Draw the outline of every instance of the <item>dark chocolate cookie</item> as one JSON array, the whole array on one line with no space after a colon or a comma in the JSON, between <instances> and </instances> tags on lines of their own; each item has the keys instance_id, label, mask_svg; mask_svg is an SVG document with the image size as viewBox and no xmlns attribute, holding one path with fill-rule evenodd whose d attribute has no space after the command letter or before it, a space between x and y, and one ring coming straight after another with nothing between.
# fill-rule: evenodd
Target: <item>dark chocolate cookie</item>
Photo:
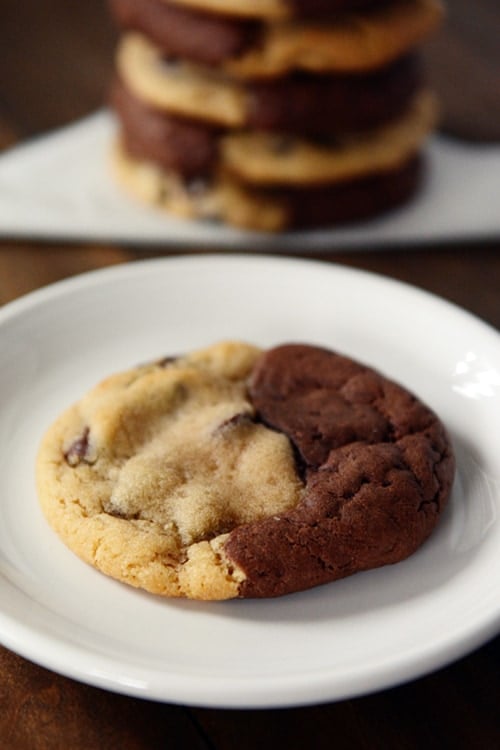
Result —
<instances>
[{"instance_id":1,"label":"dark chocolate cookie","mask_svg":"<svg viewBox=\"0 0 500 750\"><path fill-rule=\"evenodd\" d=\"M144 103L130 92L117 77L110 90L110 103L119 120L123 143L128 153L133 157L150 161L167 170L172 170L188 178L204 176L210 173L217 161L219 129L198 121L167 114Z\"/></svg>"},{"instance_id":2,"label":"dark chocolate cookie","mask_svg":"<svg viewBox=\"0 0 500 750\"><path fill-rule=\"evenodd\" d=\"M264 353L254 367L250 382L250 398L263 424L287 435L293 443L306 484L304 497L298 505L286 513L234 529L225 545L226 554L246 573L241 588L241 596L263 597L277 596L341 578L360 571L400 561L415 552L433 530L448 499L454 474L454 460L449 440L438 417L410 392L371 369L328 350L304 345L285 345Z\"/></svg>"}]
</instances>

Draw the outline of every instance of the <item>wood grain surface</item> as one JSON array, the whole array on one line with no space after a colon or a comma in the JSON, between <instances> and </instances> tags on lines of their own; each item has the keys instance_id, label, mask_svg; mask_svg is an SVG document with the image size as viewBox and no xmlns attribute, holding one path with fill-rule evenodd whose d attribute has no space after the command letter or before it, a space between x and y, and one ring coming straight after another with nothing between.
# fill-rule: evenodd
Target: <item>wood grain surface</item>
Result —
<instances>
[{"instance_id":1,"label":"wood grain surface","mask_svg":"<svg viewBox=\"0 0 500 750\"><path fill-rule=\"evenodd\" d=\"M213 750L288 748L375 750L427 750L449 748L456 750L496 750L500 745L500 639L496 639L450 666L424 678L368 696L319 706L265 711L195 709L129 698L84 685L37 666L0 646L0 750L139 750L178 748ZM0 30L0 149L75 120L103 105L113 65L113 49L116 36L103 1L3 0ZM449 18L446 27L426 48L430 79L440 92L444 106L443 129L456 137L474 140L500 140L500 3L496 0L448 0ZM493 237L487 242L372 251L324 252L313 257L376 272L411 283L451 300L500 330L500 241ZM0 305L47 284L89 270L149 257L168 256L172 251L104 245L76 245L62 242L13 241L0 237Z\"/></svg>"}]
</instances>

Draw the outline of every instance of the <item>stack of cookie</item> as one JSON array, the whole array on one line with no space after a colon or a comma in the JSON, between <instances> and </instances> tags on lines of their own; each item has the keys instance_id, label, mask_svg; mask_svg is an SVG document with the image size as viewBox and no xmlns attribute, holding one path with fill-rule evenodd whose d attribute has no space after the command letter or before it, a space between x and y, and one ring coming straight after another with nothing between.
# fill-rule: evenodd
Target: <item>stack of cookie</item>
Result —
<instances>
[{"instance_id":1,"label":"stack of cookie","mask_svg":"<svg viewBox=\"0 0 500 750\"><path fill-rule=\"evenodd\" d=\"M286 228L336 225L376 216L409 200L419 186L422 145L436 124L436 102L423 83L417 48L440 23L443 12L438 0L110 0L111 11L121 31L111 102L120 124L120 136L113 156L118 179L143 200L182 217L210 219L257 230L278 231Z\"/></svg>"}]
</instances>

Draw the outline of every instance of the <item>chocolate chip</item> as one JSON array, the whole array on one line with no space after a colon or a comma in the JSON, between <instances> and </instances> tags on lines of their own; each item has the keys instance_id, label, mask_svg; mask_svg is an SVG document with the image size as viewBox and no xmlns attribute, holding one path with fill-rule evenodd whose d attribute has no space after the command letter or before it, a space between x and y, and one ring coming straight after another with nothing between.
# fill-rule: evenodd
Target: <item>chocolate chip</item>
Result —
<instances>
[{"instance_id":1,"label":"chocolate chip","mask_svg":"<svg viewBox=\"0 0 500 750\"><path fill-rule=\"evenodd\" d=\"M128 520L136 520L140 518L140 512L130 513L125 512L127 511L122 510L114 503L112 498L107 502L103 503L102 510L107 514L112 516L116 518Z\"/></svg>"},{"instance_id":2,"label":"chocolate chip","mask_svg":"<svg viewBox=\"0 0 500 750\"><path fill-rule=\"evenodd\" d=\"M204 195L208 190L210 185L209 180L198 177L187 181L185 186L188 194L193 197L200 197Z\"/></svg>"},{"instance_id":3,"label":"chocolate chip","mask_svg":"<svg viewBox=\"0 0 500 750\"><path fill-rule=\"evenodd\" d=\"M179 360L179 356L169 355L171 356L166 356L158 360L156 363L159 367L165 368Z\"/></svg>"},{"instance_id":4,"label":"chocolate chip","mask_svg":"<svg viewBox=\"0 0 500 750\"><path fill-rule=\"evenodd\" d=\"M240 412L235 414L218 425L215 431L217 433L242 426L246 426L251 424L255 424L255 420L252 414L248 412Z\"/></svg>"},{"instance_id":5,"label":"chocolate chip","mask_svg":"<svg viewBox=\"0 0 500 750\"><path fill-rule=\"evenodd\" d=\"M74 440L69 447L64 453L64 457L66 461L70 466L74 467L83 462L89 464L95 463L95 456L92 455L89 439L89 429L87 426L84 430L81 436Z\"/></svg>"},{"instance_id":6,"label":"chocolate chip","mask_svg":"<svg viewBox=\"0 0 500 750\"><path fill-rule=\"evenodd\" d=\"M295 139L291 137L287 136L276 136L272 142L272 150L274 154L281 155L286 155L292 153L295 148Z\"/></svg>"},{"instance_id":7,"label":"chocolate chip","mask_svg":"<svg viewBox=\"0 0 500 750\"><path fill-rule=\"evenodd\" d=\"M156 199L157 204L161 205L168 200L170 195L172 194L172 190L170 186L165 183L167 182L163 181L158 185Z\"/></svg>"}]
</instances>

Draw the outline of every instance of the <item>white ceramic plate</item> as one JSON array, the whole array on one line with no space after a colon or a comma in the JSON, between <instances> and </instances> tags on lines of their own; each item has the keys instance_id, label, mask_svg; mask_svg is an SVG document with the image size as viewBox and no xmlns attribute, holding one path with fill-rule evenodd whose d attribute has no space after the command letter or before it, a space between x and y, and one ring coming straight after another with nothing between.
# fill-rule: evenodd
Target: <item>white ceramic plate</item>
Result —
<instances>
[{"instance_id":1,"label":"white ceramic plate","mask_svg":"<svg viewBox=\"0 0 500 750\"><path fill-rule=\"evenodd\" d=\"M500 621L500 483L500 335L476 319L446 303L410 287L377 276L332 265L270 257L196 256L129 264L77 277L28 296L0 310L0 640L9 648L60 673L119 692L174 702L212 706L287 706L345 698L407 681L441 666L475 648L497 632ZM450 506L433 537L410 560L278 600L207 603L162 600L119 584L84 564L63 546L40 515L34 486L33 467L39 438L56 415L103 376L145 360L205 345L232 336L267 346L288 340L304 340L330 346L368 362L413 389L441 414L451 433L458 457L458 473Z\"/></svg>"},{"instance_id":2,"label":"white ceramic plate","mask_svg":"<svg viewBox=\"0 0 500 750\"><path fill-rule=\"evenodd\" d=\"M109 154L117 123L107 110L102 110L71 125L19 145L0 155L0 235L21 238L48 238L52 241L112 242L137 244L139 249L154 246L177 248L225 249L229 251L290 252L306 253L321 250L337 250L350 251L400 247L417 248L430 243L471 240L491 240L500 236L500 213L498 209L498 196L500 189L500 144L466 144L441 136L432 136L426 147L426 175L421 191L407 205L378 218L344 227L297 231L274 234L246 231L205 221L183 221L132 200L116 183L110 171Z\"/></svg>"}]
</instances>

